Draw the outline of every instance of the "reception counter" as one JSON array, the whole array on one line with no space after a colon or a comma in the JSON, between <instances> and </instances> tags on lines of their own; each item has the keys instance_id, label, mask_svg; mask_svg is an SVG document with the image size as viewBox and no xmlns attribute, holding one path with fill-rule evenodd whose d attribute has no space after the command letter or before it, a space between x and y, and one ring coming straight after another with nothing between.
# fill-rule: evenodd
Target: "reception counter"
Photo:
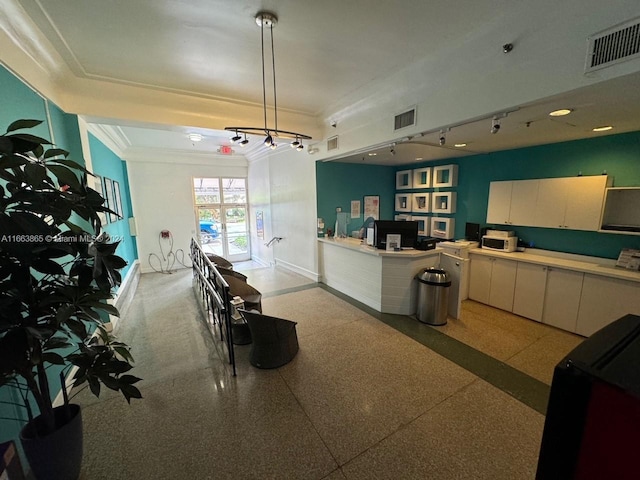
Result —
<instances>
[{"instance_id":1,"label":"reception counter","mask_svg":"<svg viewBox=\"0 0 640 480\"><path fill-rule=\"evenodd\" d=\"M424 251L418 250L387 251L364 245L358 239L348 238L343 239L319 238L318 243L319 268L322 282L382 313L387 313L409 315L415 313L417 288L414 278L422 269L439 264L441 249L436 249Z\"/></svg>"}]
</instances>

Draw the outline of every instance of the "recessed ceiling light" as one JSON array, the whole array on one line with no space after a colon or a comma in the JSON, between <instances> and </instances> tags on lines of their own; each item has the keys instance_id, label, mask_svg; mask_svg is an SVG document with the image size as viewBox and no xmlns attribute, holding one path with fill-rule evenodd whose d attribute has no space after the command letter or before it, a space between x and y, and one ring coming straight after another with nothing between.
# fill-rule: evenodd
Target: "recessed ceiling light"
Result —
<instances>
[{"instance_id":1,"label":"recessed ceiling light","mask_svg":"<svg viewBox=\"0 0 640 480\"><path fill-rule=\"evenodd\" d=\"M549 116L551 116L555 117L569 115L574 110L570 109L559 109L549 113Z\"/></svg>"},{"instance_id":2,"label":"recessed ceiling light","mask_svg":"<svg viewBox=\"0 0 640 480\"><path fill-rule=\"evenodd\" d=\"M423 160L423 157L417 157L416 156L415 161L419 161Z\"/></svg>"},{"instance_id":3,"label":"recessed ceiling light","mask_svg":"<svg viewBox=\"0 0 640 480\"><path fill-rule=\"evenodd\" d=\"M368 156L375 156L378 154L376 153L368 153Z\"/></svg>"},{"instance_id":4,"label":"recessed ceiling light","mask_svg":"<svg viewBox=\"0 0 640 480\"><path fill-rule=\"evenodd\" d=\"M601 132L610 130L614 127L610 126L602 126L594 128L593 127L593 131L596 132Z\"/></svg>"},{"instance_id":5,"label":"recessed ceiling light","mask_svg":"<svg viewBox=\"0 0 640 480\"><path fill-rule=\"evenodd\" d=\"M187 135L189 139L194 142L198 142L202 140L203 138L201 134L195 133L191 133Z\"/></svg>"},{"instance_id":6,"label":"recessed ceiling light","mask_svg":"<svg viewBox=\"0 0 640 480\"><path fill-rule=\"evenodd\" d=\"M454 146L459 148L464 147L468 144L464 143L457 143L455 144L454 145Z\"/></svg>"}]
</instances>

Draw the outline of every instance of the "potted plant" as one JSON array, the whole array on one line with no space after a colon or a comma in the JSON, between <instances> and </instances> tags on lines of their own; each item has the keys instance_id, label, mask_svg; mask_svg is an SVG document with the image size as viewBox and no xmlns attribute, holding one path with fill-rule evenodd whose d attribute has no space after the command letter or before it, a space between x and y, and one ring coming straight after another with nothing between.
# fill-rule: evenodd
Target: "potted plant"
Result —
<instances>
[{"instance_id":1,"label":"potted plant","mask_svg":"<svg viewBox=\"0 0 640 480\"><path fill-rule=\"evenodd\" d=\"M74 388L86 383L97 397L102 384L111 389L120 391L128 401L142 396L134 384L141 379L127 373L133 367L129 347L113 338L104 326L109 314L118 315L117 309L106 302L112 298L112 289L122 281L118 270L127 264L115 252L118 242L112 242L102 230L99 212L110 212L101 195L87 185L88 170L67 158L67 152L53 147L48 141L23 131L42 123L34 120L20 120L11 124L0 138L0 388L14 388L20 393L28 422L21 432L21 441L36 478L77 478L80 472L82 427L79 407L69 403L63 373L77 366L73 380ZM65 404L54 409L51 397L61 387ZM69 433L78 437L74 448L73 440L59 438ZM50 449L42 453L34 453L41 444ZM61 371L59 377L50 372L57 369Z\"/></svg>"}]
</instances>

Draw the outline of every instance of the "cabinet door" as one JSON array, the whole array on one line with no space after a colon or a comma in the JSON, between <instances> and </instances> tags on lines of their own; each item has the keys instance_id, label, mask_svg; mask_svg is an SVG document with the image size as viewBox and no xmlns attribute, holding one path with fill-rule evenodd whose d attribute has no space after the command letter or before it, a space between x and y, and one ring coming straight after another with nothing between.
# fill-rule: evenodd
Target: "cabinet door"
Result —
<instances>
[{"instance_id":1,"label":"cabinet door","mask_svg":"<svg viewBox=\"0 0 640 480\"><path fill-rule=\"evenodd\" d=\"M579 335L589 336L615 320L627 314L640 314L640 283L607 277L585 274L584 278L576 331Z\"/></svg>"},{"instance_id":2,"label":"cabinet door","mask_svg":"<svg viewBox=\"0 0 640 480\"><path fill-rule=\"evenodd\" d=\"M542 320L546 284L547 270L546 266L539 265L521 262L518 262L513 305L513 313L538 321Z\"/></svg>"},{"instance_id":3,"label":"cabinet door","mask_svg":"<svg viewBox=\"0 0 640 480\"><path fill-rule=\"evenodd\" d=\"M597 231L600 225L600 221L607 181L607 175L600 175L596 176L589 176L568 178L567 187L567 197L564 224L564 228L579 230L584 230Z\"/></svg>"},{"instance_id":4,"label":"cabinet door","mask_svg":"<svg viewBox=\"0 0 640 480\"><path fill-rule=\"evenodd\" d=\"M495 258L492 266L490 292L489 299L489 304L497 308L509 311L513 310L513 303L517 265L516 261Z\"/></svg>"},{"instance_id":5,"label":"cabinet door","mask_svg":"<svg viewBox=\"0 0 640 480\"><path fill-rule=\"evenodd\" d=\"M564 228L564 222L567 199L567 188L570 178L553 178L549 179L543 179L539 180L538 193L535 210L533 226L549 228Z\"/></svg>"},{"instance_id":6,"label":"cabinet door","mask_svg":"<svg viewBox=\"0 0 640 480\"><path fill-rule=\"evenodd\" d=\"M547 268L547 279L542 321L547 324L572 332L576 332L576 325L580 303L584 273L554 268Z\"/></svg>"},{"instance_id":7,"label":"cabinet door","mask_svg":"<svg viewBox=\"0 0 640 480\"><path fill-rule=\"evenodd\" d=\"M470 255L469 291L469 298L485 304L489 304L490 286L492 271L492 258L480 255Z\"/></svg>"},{"instance_id":8,"label":"cabinet door","mask_svg":"<svg viewBox=\"0 0 640 480\"><path fill-rule=\"evenodd\" d=\"M498 181L496 182L491 182L490 187L487 211L487 223L492 224L509 224L509 218L513 181Z\"/></svg>"},{"instance_id":9,"label":"cabinet door","mask_svg":"<svg viewBox=\"0 0 640 480\"><path fill-rule=\"evenodd\" d=\"M509 217L509 223L514 225L533 226L535 219L535 208L538 194L539 180L530 180L514 181L512 190Z\"/></svg>"}]
</instances>

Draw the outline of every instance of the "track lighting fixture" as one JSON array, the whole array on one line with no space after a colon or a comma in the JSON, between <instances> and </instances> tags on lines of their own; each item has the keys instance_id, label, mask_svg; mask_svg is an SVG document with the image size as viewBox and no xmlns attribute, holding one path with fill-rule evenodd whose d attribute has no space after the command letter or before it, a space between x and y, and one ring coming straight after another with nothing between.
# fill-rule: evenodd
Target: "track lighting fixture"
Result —
<instances>
[{"instance_id":1,"label":"track lighting fixture","mask_svg":"<svg viewBox=\"0 0 640 480\"><path fill-rule=\"evenodd\" d=\"M446 132L449 131L449 128L448 128L440 131L439 141L439 145L442 146L444 146L446 142Z\"/></svg>"},{"instance_id":2,"label":"track lighting fixture","mask_svg":"<svg viewBox=\"0 0 640 480\"><path fill-rule=\"evenodd\" d=\"M300 142L296 148L297 151L302 151L304 148L303 144L301 143Z\"/></svg>"},{"instance_id":3,"label":"track lighting fixture","mask_svg":"<svg viewBox=\"0 0 640 480\"><path fill-rule=\"evenodd\" d=\"M262 82L264 127L226 127L225 130L235 132L235 136L230 140L233 142L240 140L239 132L245 134L245 139L243 145L247 143L246 134L254 134L258 135L266 133L267 135L264 141L264 145L273 149L277 146L274 139L278 137L292 139L291 147L299 151L302 150L301 145L301 140L305 139L310 140L310 136L300 133L282 130L278 129L276 86L275 59L273 35L273 29L276 25L278 21L278 17L272 12L261 11L256 14L255 18L256 24L261 28L261 49L262 71ZM266 27L269 30L270 38L272 79L273 85L273 104L274 128L269 128L267 120L267 116L265 54L265 40L264 31Z\"/></svg>"},{"instance_id":4,"label":"track lighting fixture","mask_svg":"<svg viewBox=\"0 0 640 480\"><path fill-rule=\"evenodd\" d=\"M501 127L500 120L499 118L495 117L494 117L492 121L492 124L490 132L493 134L494 134L498 133Z\"/></svg>"},{"instance_id":5,"label":"track lighting fixture","mask_svg":"<svg viewBox=\"0 0 640 480\"><path fill-rule=\"evenodd\" d=\"M238 135L238 131L236 129L235 132L235 136L231 137L230 140L233 144L234 143L240 140L242 137Z\"/></svg>"},{"instance_id":6,"label":"track lighting fixture","mask_svg":"<svg viewBox=\"0 0 640 480\"><path fill-rule=\"evenodd\" d=\"M395 144L391 144L390 147L390 153L393 157L396 153L395 148Z\"/></svg>"},{"instance_id":7,"label":"track lighting fixture","mask_svg":"<svg viewBox=\"0 0 640 480\"><path fill-rule=\"evenodd\" d=\"M249 141L246 136L246 132L244 135L244 140L240 141L239 143L241 147L244 147Z\"/></svg>"}]
</instances>

